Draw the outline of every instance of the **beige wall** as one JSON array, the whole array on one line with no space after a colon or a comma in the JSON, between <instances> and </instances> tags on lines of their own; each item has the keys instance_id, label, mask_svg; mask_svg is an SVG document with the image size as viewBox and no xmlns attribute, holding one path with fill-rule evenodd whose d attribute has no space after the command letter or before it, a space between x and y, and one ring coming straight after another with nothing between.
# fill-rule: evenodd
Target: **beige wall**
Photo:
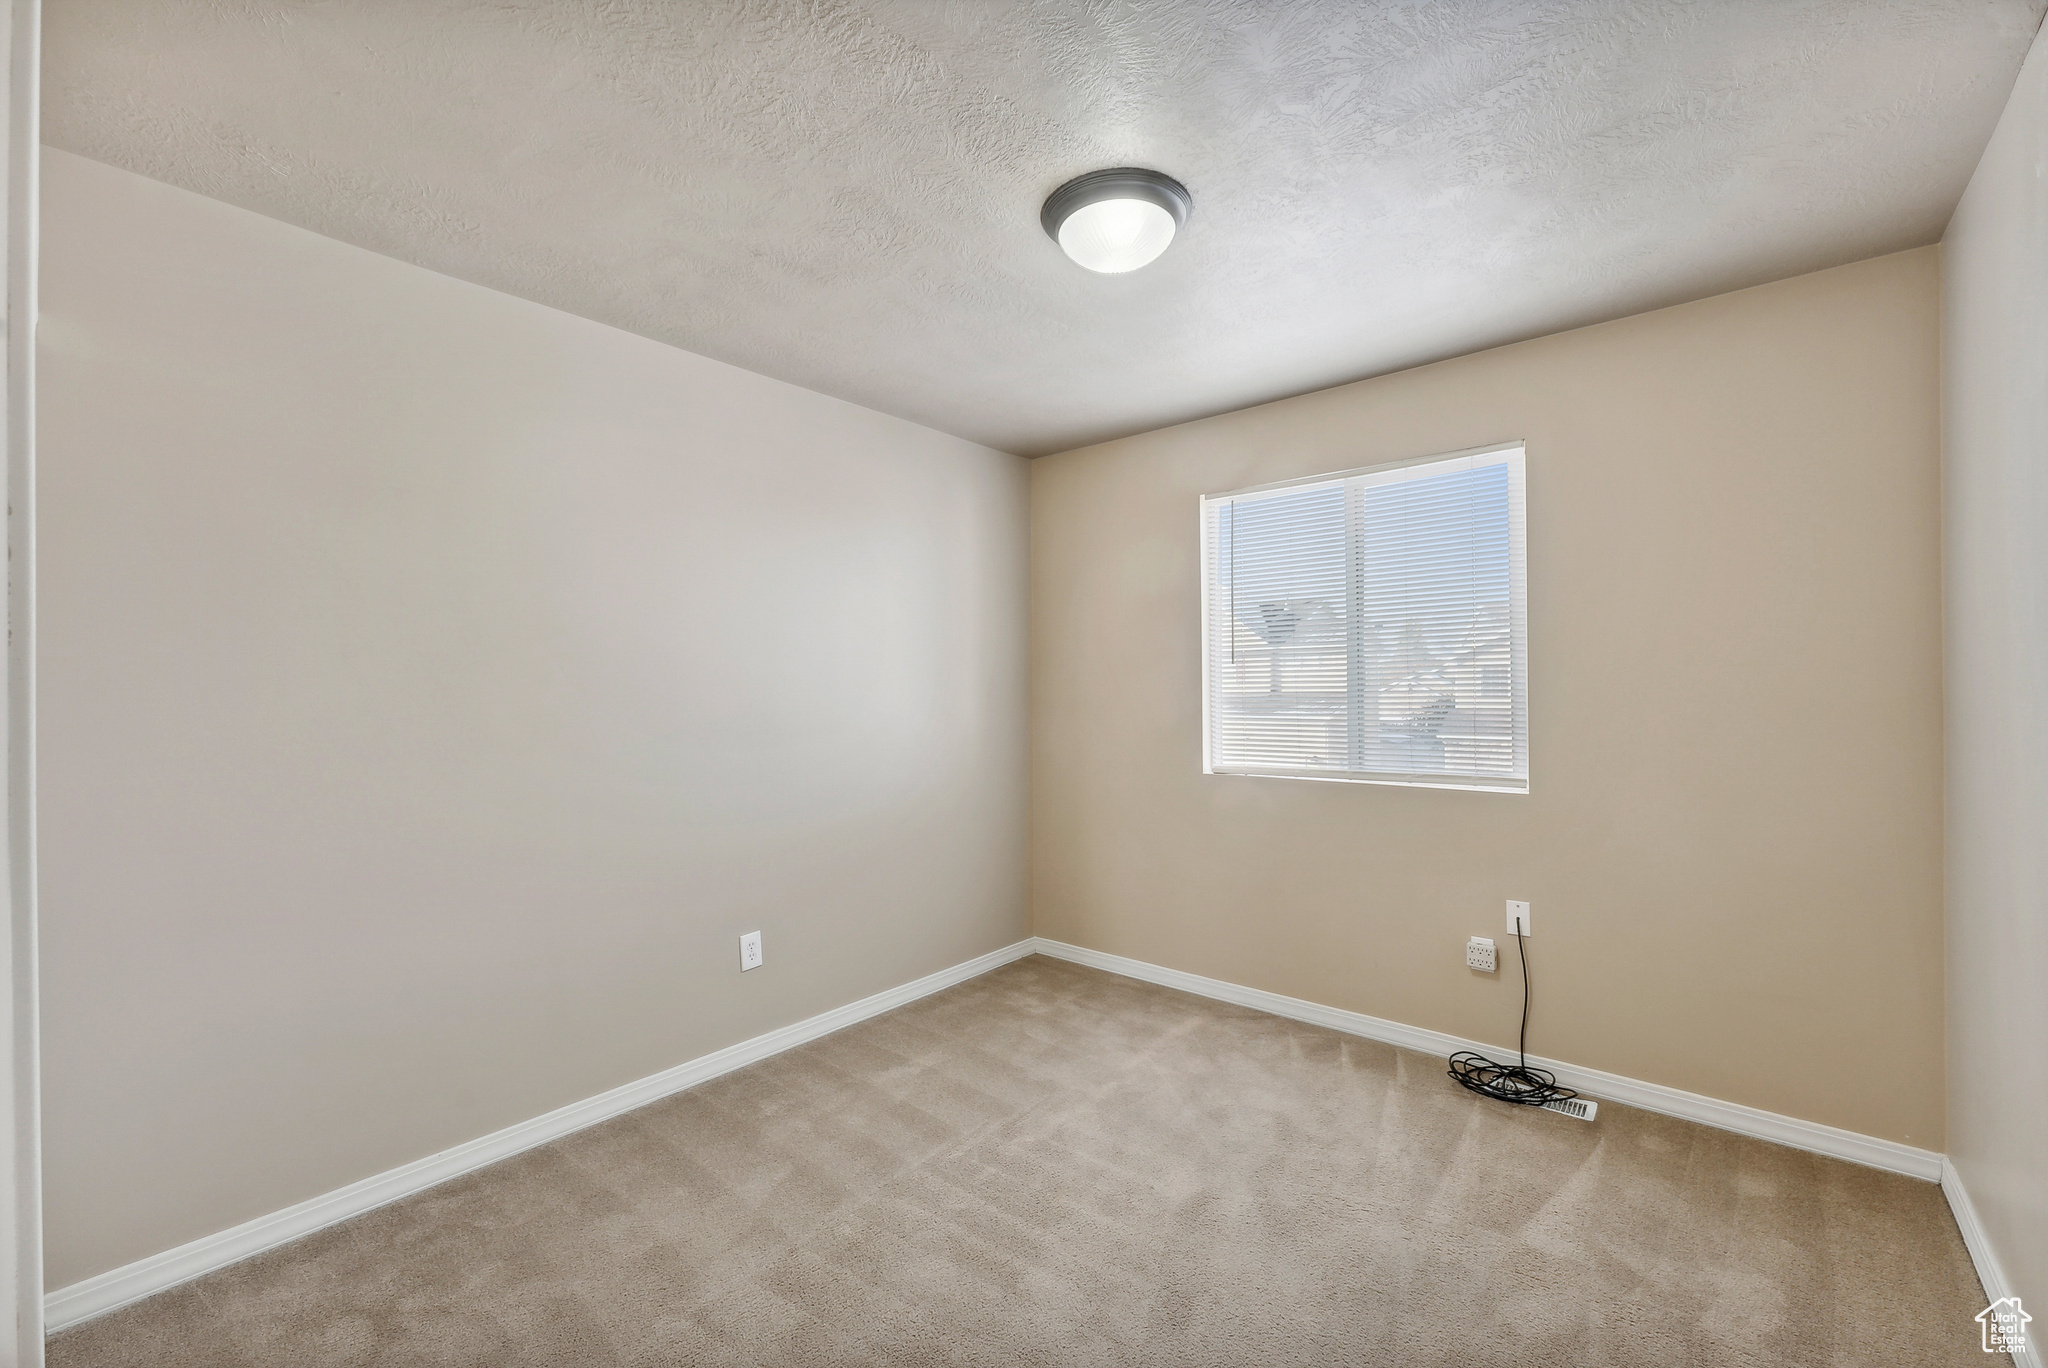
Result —
<instances>
[{"instance_id":1,"label":"beige wall","mask_svg":"<svg viewBox=\"0 0 2048 1368\"><path fill-rule=\"evenodd\" d=\"M2048 37L2037 39L2000 124L1944 238L1944 445L1948 738L1949 1151L2013 1292L2036 1307L2035 1346L2048 1342L2048 1183Z\"/></svg>"},{"instance_id":2,"label":"beige wall","mask_svg":"<svg viewBox=\"0 0 2048 1368\"><path fill-rule=\"evenodd\" d=\"M59 152L47 155L42 345L42 821L48 1278L57 1288L1017 940L1023 933L1025 465L1016 458L385 258ZM766 967L738 973L736 935L765 930Z\"/></svg>"},{"instance_id":3,"label":"beige wall","mask_svg":"<svg viewBox=\"0 0 2048 1368\"><path fill-rule=\"evenodd\" d=\"M1488 1042L1513 1042L1520 992L1511 949L1497 977L1463 967L1468 935L1504 936L1504 899L1533 901L1534 1050L1547 1056L1929 1148L1943 1146L1937 250L1929 247L1052 457L1032 465L1032 913L1037 934ZM1515 438L1527 439L1533 793L1524 796L1200 774L1198 495Z\"/></svg>"}]
</instances>

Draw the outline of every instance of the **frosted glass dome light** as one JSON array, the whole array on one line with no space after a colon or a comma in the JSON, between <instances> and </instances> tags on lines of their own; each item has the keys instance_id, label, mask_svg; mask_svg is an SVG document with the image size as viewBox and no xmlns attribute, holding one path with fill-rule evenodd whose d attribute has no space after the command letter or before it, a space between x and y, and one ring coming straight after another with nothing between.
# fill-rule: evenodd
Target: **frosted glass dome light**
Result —
<instances>
[{"instance_id":1,"label":"frosted glass dome light","mask_svg":"<svg viewBox=\"0 0 2048 1368\"><path fill-rule=\"evenodd\" d=\"M1191 211L1191 197L1180 183L1157 172L1135 168L1118 168L1089 173L1064 184L1047 199L1040 218L1044 229L1074 262L1099 273L1123 273L1148 265L1165 251Z\"/></svg>"},{"instance_id":2,"label":"frosted glass dome light","mask_svg":"<svg viewBox=\"0 0 2048 1368\"><path fill-rule=\"evenodd\" d=\"M1067 217L1058 234L1059 244L1069 257L1086 268L1103 273L1119 273L1137 269L1156 259L1171 243L1176 227L1171 215L1157 204L1135 199L1109 199L1084 206Z\"/></svg>"}]
</instances>

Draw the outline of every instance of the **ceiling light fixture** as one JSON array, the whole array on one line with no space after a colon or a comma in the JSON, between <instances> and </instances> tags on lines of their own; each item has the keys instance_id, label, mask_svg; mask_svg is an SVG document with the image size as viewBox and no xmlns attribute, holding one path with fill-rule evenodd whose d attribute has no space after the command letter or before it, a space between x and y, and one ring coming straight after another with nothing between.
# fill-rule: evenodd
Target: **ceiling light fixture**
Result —
<instances>
[{"instance_id":1,"label":"ceiling light fixture","mask_svg":"<svg viewBox=\"0 0 2048 1368\"><path fill-rule=\"evenodd\" d=\"M1100 273L1126 273L1147 265L1165 251L1192 210L1191 196L1179 182L1159 172L1137 168L1113 168L1088 173L1063 184L1046 200L1040 218L1045 230L1077 264Z\"/></svg>"}]
</instances>

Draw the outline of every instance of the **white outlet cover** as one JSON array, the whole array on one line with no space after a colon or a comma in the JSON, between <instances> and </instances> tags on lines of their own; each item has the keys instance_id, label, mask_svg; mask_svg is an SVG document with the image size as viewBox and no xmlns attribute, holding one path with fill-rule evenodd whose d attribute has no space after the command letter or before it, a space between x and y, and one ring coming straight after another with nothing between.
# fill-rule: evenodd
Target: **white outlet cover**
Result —
<instances>
[{"instance_id":1,"label":"white outlet cover","mask_svg":"<svg viewBox=\"0 0 2048 1368\"><path fill-rule=\"evenodd\" d=\"M1468 939L1466 961L1468 968L1488 973L1495 972L1497 968L1497 954L1495 944L1491 939L1475 936Z\"/></svg>"},{"instance_id":2,"label":"white outlet cover","mask_svg":"<svg viewBox=\"0 0 2048 1368\"><path fill-rule=\"evenodd\" d=\"M762 934L757 931L744 934L740 938L740 967L742 972L760 967L763 961Z\"/></svg>"},{"instance_id":3,"label":"white outlet cover","mask_svg":"<svg viewBox=\"0 0 2048 1368\"><path fill-rule=\"evenodd\" d=\"M1526 937L1532 934L1530 916L1530 903L1526 901L1507 900L1506 905L1506 922L1508 933L1512 935L1519 929L1521 935Z\"/></svg>"}]
</instances>

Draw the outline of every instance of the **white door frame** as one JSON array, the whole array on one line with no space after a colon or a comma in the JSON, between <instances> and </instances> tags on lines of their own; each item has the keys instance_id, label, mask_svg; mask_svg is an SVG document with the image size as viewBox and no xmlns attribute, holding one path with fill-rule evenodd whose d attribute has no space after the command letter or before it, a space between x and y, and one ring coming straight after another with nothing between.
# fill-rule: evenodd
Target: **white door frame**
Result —
<instances>
[{"instance_id":1,"label":"white door frame","mask_svg":"<svg viewBox=\"0 0 2048 1368\"><path fill-rule=\"evenodd\" d=\"M42 1368L43 1342L35 834L34 619L34 356L37 292L40 0L0 0L5 42L4 157L4 214L0 219L5 244L4 297L4 425L0 425L6 466L7 666L0 687L6 719L0 745L6 768L0 834L8 933L1 941L8 995L7 1010L0 1013L0 1096L4 1096L5 1124L0 1126L0 1173L0 1294L8 1298L13 1334L0 1339L0 1368Z\"/></svg>"}]
</instances>

